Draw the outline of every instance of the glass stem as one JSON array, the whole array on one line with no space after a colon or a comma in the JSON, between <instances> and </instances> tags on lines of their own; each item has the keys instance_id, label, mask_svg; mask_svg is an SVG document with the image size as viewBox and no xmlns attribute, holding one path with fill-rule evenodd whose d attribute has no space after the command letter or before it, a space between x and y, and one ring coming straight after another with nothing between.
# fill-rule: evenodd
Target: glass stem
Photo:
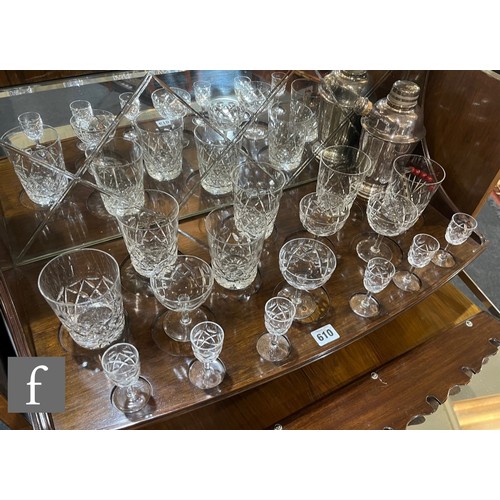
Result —
<instances>
[{"instance_id":1,"label":"glass stem","mask_svg":"<svg viewBox=\"0 0 500 500\"><path fill-rule=\"evenodd\" d=\"M192 321L188 311L184 310L183 312L182 310L181 320L181 324L184 326L188 326Z\"/></svg>"},{"instance_id":2,"label":"glass stem","mask_svg":"<svg viewBox=\"0 0 500 500\"><path fill-rule=\"evenodd\" d=\"M133 384L129 386L128 386L126 391L127 395L127 397L130 401L134 401L137 400L138 396L138 391L135 385Z\"/></svg>"},{"instance_id":3,"label":"glass stem","mask_svg":"<svg viewBox=\"0 0 500 500\"><path fill-rule=\"evenodd\" d=\"M380 251L380 247L382 240L382 235L378 234L377 235L374 244L371 246L370 251L375 254L378 254Z\"/></svg>"},{"instance_id":4,"label":"glass stem","mask_svg":"<svg viewBox=\"0 0 500 500\"><path fill-rule=\"evenodd\" d=\"M414 270L414 266L412 265L409 269L407 274L404 275L403 282L406 283L410 282L411 278L412 275Z\"/></svg>"},{"instance_id":5,"label":"glass stem","mask_svg":"<svg viewBox=\"0 0 500 500\"><path fill-rule=\"evenodd\" d=\"M443 247L443 252L447 252L448 250L449 244L448 242L444 248Z\"/></svg>"},{"instance_id":6,"label":"glass stem","mask_svg":"<svg viewBox=\"0 0 500 500\"><path fill-rule=\"evenodd\" d=\"M274 347L278 344L278 335L274 333L272 333L271 336L271 346Z\"/></svg>"},{"instance_id":7,"label":"glass stem","mask_svg":"<svg viewBox=\"0 0 500 500\"><path fill-rule=\"evenodd\" d=\"M371 292L367 292L367 293L365 296L365 297L361 303L361 306L366 309L369 305L370 300L372 296L372 294Z\"/></svg>"},{"instance_id":8,"label":"glass stem","mask_svg":"<svg viewBox=\"0 0 500 500\"><path fill-rule=\"evenodd\" d=\"M204 361L206 362L203 362L203 366L204 374L207 375L211 370L211 364L212 363Z\"/></svg>"}]
</instances>

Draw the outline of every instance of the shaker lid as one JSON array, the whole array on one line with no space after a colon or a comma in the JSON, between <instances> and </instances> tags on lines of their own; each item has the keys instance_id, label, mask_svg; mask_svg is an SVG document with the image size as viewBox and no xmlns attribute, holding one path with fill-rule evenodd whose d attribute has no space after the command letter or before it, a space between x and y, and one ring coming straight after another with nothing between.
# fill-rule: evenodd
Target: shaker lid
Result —
<instances>
[{"instance_id":1,"label":"shaker lid","mask_svg":"<svg viewBox=\"0 0 500 500\"><path fill-rule=\"evenodd\" d=\"M401 108L413 108L417 103L420 91L419 85L412 81L402 80L398 80L393 85L387 98L390 105Z\"/></svg>"}]
</instances>

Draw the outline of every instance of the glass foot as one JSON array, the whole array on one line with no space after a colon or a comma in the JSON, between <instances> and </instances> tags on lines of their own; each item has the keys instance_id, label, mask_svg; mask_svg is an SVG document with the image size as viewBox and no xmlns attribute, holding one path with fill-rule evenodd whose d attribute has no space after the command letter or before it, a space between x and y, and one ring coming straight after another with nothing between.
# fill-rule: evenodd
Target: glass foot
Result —
<instances>
[{"instance_id":1,"label":"glass foot","mask_svg":"<svg viewBox=\"0 0 500 500\"><path fill-rule=\"evenodd\" d=\"M194 325L208 320L208 315L201 307L189 312L190 321L186 324L182 324L182 313L177 311L168 311L164 313L162 321L163 329L166 335L178 342L190 342L190 332Z\"/></svg>"},{"instance_id":2,"label":"glass foot","mask_svg":"<svg viewBox=\"0 0 500 500\"><path fill-rule=\"evenodd\" d=\"M446 268L450 268L455 266L455 260L453 256L450 252L440 249L433 255L432 262L439 267Z\"/></svg>"},{"instance_id":3,"label":"glass foot","mask_svg":"<svg viewBox=\"0 0 500 500\"><path fill-rule=\"evenodd\" d=\"M31 210L44 211L49 209L50 205L45 206L37 204L31 200L25 191L23 189L19 195L19 200L22 206Z\"/></svg>"},{"instance_id":4,"label":"glass foot","mask_svg":"<svg viewBox=\"0 0 500 500\"><path fill-rule=\"evenodd\" d=\"M419 278L415 274L408 271L397 271L393 277L393 281L401 290L408 291L413 291L413 292L421 290L421 282Z\"/></svg>"},{"instance_id":5,"label":"glass foot","mask_svg":"<svg viewBox=\"0 0 500 500\"><path fill-rule=\"evenodd\" d=\"M380 311L379 303L373 296L369 297L364 293L357 293L351 297L349 303L351 308L353 312L360 316L365 317L373 317L378 315Z\"/></svg>"},{"instance_id":6,"label":"glass foot","mask_svg":"<svg viewBox=\"0 0 500 500\"><path fill-rule=\"evenodd\" d=\"M329 309L329 295L323 287L308 291L298 290L291 286L282 282L274 289L274 296L282 296L287 298L296 304L296 315L294 321L301 323L314 323L325 317Z\"/></svg>"},{"instance_id":7,"label":"glass foot","mask_svg":"<svg viewBox=\"0 0 500 500\"><path fill-rule=\"evenodd\" d=\"M87 199L86 205L89 212L93 215L99 218L108 220L115 219L115 217L109 213L106 209L101 197L100 193L96 190L94 190Z\"/></svg>"},{"instance_id":8,"label":"glass foot","mask_svg":"<svg viewBox=\"0 0 500 500\"><path fill-rule=\"evenodd\" d=\"M382 257L388 260L391 260L393 255L392 251L388 245L383 242L379 244L378 248L375 247L376 239L375 237L373 238L368 238L360 241L356 246L356 250L357 254L363 261L368 262L371 258L378 257Z\"/></svg>"},{"instance_id":9,"label":"glass foot","mask_svg":"<svg viewBox=\"0 0 500 500\"><path fill-rule=\"evenodd\" d=\"M121 282L123 288L128 291L137 295L148 297L154 297L154 293L150 285L149 278L141 275L136 271L132 264L130 257L127 257L120 266Z\"/></svg>"},{"instance_id":10,"label":"glass foot","mask_svg":"<svg viewBox=\"0 0 500 500\"><path fill-rule=\"evenodd\" d=\"M273 344L273 336L269 333L264 333L258 340L256 347L258 352L263 359L273 362L280 361L288 357L291 349L290 344L286 336L279 336Z\"/></svg>"},{"instance_id":11,"label":"glass foot","mask_svg":"<svg viewBox=\"0 0 500 500\"><path fill-rule=\"evenodd\" d=\"M138 381L130 387L115 387L111 394L111 400L113 405L119 410L125 413L130 413L138 411L144 408L147 404L152 394L152 387L148 380L142 377L139 377Z\"/></svg>"},{"instance_id":12,"label":"glass foot","mask_svg":"<svg viewBox=\"0 0 500 500\"><path fill-rule=\"evenodd\" d=\"M224 378L226 370L224 365L220 359L217 359L210 363L210 368L207 370L204 369L204 365L200 361L196 360L190 365L189 372L189 379L192 384L201 389L210 389L218 386Z\"/></svg>"}]
</instances>

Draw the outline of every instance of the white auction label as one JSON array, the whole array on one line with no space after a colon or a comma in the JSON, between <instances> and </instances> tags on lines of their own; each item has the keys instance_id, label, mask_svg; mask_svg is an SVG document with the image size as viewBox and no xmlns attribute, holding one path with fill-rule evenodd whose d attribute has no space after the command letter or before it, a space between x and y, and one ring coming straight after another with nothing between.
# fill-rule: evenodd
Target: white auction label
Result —
<instances>
[{"instance_id":1,"label":"white auction label","mask_svg":"<svg viewBox=\"0 0 500 500\"><path fill-rule=\"evenodd\" d=\"M318 344L318 345L322 346L327 344L339 338L340 337L337 331L333 327L332 325L328 324L324 326L311 332L311 334Z\"/></svg>"},{"instance_id":2,"label":"white auction label","mask_svg":"<svg viewBox=\"0 0 500 500\"><path fill-rule=\"evenodd\" d=\"M156 121L156 125L161 128L171 124L172 123L171 120L165 119L164 120L160 120Z\"/></svg>"}]
</instances>

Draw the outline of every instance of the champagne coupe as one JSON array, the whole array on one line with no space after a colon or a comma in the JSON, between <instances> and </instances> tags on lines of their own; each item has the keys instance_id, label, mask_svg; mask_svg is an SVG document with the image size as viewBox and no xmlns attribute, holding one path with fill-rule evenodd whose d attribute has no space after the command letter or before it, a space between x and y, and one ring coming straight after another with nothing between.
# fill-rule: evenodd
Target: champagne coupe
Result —
<instances>
[{"instance_id":1,"label":"champagne coupe","mask_svg":"<svg viewBox=\"0 0 500 500\"><path fill-rule=\"evenodd\" d=\"M137 135L135 131L134 132L136 120L140 112L140 102L139 98L135 98L133 102L126 113L125 112L125 117L131 121L132 129L128 131L124 134L124 138L133 141L137 140ZM119 95L119 99L121 108L122 109L128 104L133 95L133 92L124 92Z\"/></svg>"},{"instance_id":2,"label":"champagne coupe","mask_svg":"<svg viewBox=\"0 0 500 500\"><path fill-rule=\"evenodd\" d=\"M260 336L256 346L259 353L263 359L274 362L283 360L289 356L290 352L290 343L285 335L291 326L295 316L296 310L295 306L292 301L284 297L274 297L266 301L264 319L267 332Z\"/></svg>"},{"instance_id":3,"label":"champagne coupe","mask_svg":"<svg viewBox=\"0 0 500 500\"><path fill-rule=\"evenodd\" d=\"M477 222L475 218L467 214L459 212L454 214L447 227L445 234L445 238L447 243L445 247L437 251L432 258L433 263L440 267L449 268L454 266L456 262L454 257L448 249L450 245L454 246L463 244L477 227Z\"/></svg>"},{"instance_id":4,"label":"champagne coupe","mask_svg":"<svg viewBox=\"0 0 500 500\"><path fill-rule=\"evenodd\" d=\"M193 82L193 89L195 100L200 108L200 113L206 117L209 105L211 98L212 91L210 82L201 80ZM195 125L203 124L203 120L197 117L193 119Z\"/></svg>"},{"instance_id":5,"label":"champagne coupe","mask_svg":"<svg viewBox=\"0 0 500 500\"><path fill-rule=\"evenodd\" d=\"M218 357L222 349L224 338L224 331L221 326L216 323L209 321L204 321L194 326L190 333L190 338L192 350L196 360L189 366L189 379L192 384L201 389L210 389L218 386L222 381L226 372L225 366Z\"/></svg>"},{"instance_id":6,"label":"champagne coupe","mask_svg":"<svg viewBox=\"0 0 500 500\"><path fill-rule=\"evenodd\" d=\"M330 206L326 206L318 199L318 195L314 192L304 196L300 201L299 206L299 214L302 225L308 232L316 236L323 237L332 236L342 229L350 215L350 207L347 205L341 205L336 207Z\"/></svg>"},{"instance_id":7,"label":"champagne coupe","mask_svg":"<svg viewBox=\"0 0 500 500\"><path fill-rule=\"evenodd\" d=\"M403 195L380 192L371 196L367 205L367 218L370 226L376 234L376 238L370 238L364 239L357 244L356 249L358 256L366 262L375 257L382 257L389 260L392 258L392 251L389 246L382 242L383 236L390 237L398 236L410 228L416 221L418 217L418 212L417 208L413 202Z\"/></svg>"},{"instance_id":8,"label":"champagne coupe","mask_svg":"<svg viewBox=\"0 0 500 500\"><path fill-rule=\"evenodd\" d=\"M35 142L35 149L41 148L40 141L44 132L42 119L39 113L35 112L26 112L18 115L18 121L23 131L28 138Z\"/></svg>"},{"instance_id":9,"label":"champagne coupe","mask_svg":"<svg viewBox=\"0 0 500 500\"><path fill-rule=\"evenodd\" d=\"M214 281L212 270L209 264L197 257L188 255L179 255L174 263L169 260L164 261L159 264L150 280L152 289L158 301L169 310L161 317L164 332L171 338L179 342L189 342L191 328L196 324L207 320L207 313L200 307L210 295Z\"/></svg>"},{"instance_id":10,"label":"champagne coupe","mask_svg":"<svg viewBox=\"0 0 500 500\"><path fill-rule=\"evenodd\" d=\"M363 284L368 293L358 293L352 296L349 302L351 309L358 315L364 317L372 317L377 316L380 312L380 307L378 301L374 298L372 294L377 293L385 289L389 284L395 272L395 267L390 261L381 257L375 257L368 261L364 274Z\"/></svg>"},{"instance_id":11,"label":"champagne coupe","mask_svg":"<svg viewBox=\"0 0 500 500\"><path fill-rule=\"evenodd\" d=\"M421 287L421 282L417 275L413 272L415 268L422 268L428 265L431 261L435 253L439 248L439 243L437 239L430 235L422 233L414 237L407 256L408 261L411 267L408 271L400 271L396 272L393 278L394 283L401 289L407 291L418 291Z\"/></svg>"},{"instance_id":12,"label":"champagne coupe","mask_svg":"<svg viewBox=\"0 0 500 500\"><path fill-rule=\"evenodd\" d=\"M324 304L329 305L328 293L322 287L332 275L336 267L337 262L335 254L330 247L318 240L307 238L296 238L284 243L279 253L279 265L281 273L288 285L283 286L276 295L288 298L293 302L296 308L295 320L305 320L310 317L319 315L318 320L325 315L327 309L321 310Z\"/></svg>"},{"instance_id":13,"label":"champagne coupe","mask_svg":"<svg viewBox=\"0 0 500 500\"><path fill-rule=\"evenodd\" d=\"M152 388L149 382L144 378L140 376L140 359L138 350L132 344L126 343L119 343L113 345L106 350L102 356L101 361L104 372L106 376L115 386L111 394L111 400L114 406L119 410L125 413L137 412L146 406L152 394Z\"/></svg>"}]
</instances>

